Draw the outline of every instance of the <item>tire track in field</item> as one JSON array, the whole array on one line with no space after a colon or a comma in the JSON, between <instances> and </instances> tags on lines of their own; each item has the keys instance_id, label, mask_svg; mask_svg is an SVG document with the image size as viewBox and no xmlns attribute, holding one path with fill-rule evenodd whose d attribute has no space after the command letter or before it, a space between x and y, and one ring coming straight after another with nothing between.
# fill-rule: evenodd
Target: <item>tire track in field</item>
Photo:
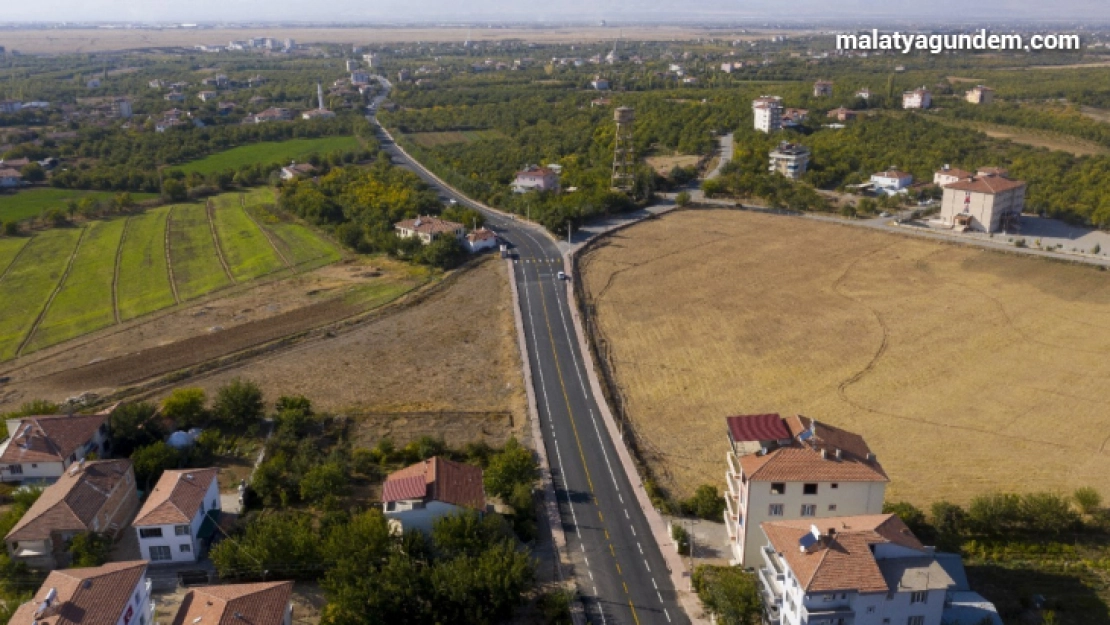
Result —
<instances>
[{"instance_id":1,"label":"tire track in field","mask_svg":"<svg viewBox=\"0 0 1110 625\"><path fill-rule=\"evenodd\" d=\"M217 255L225 273L233 286L236 281L230 270L229 266L226 261L222 248L221 243L214 224L214 206L210 199L206 201L206 216L210 227L210 231L217 251Z\"/></svg>"},{"instance_id":2,"label":"tire track in field","mask_svg":"<svg viewBox=\"0 0 1110 625\"><path fill-rule=\"evenodd\" d=\"M52 303L66 282L82 243L88 231L88 227L82 227L78 240L73 250L62 275L50 296L36 318L34 323L18 347L15 355L17 359L29 343L34 334L36 333L47 313Z\"/></svg>"},{"instance_id":3,"label":"tire track in field","mask_svg":"<svg viewBox=\"0 0 1110 625\"><path fill-rule=\"evenodd\" d=\"M111 292L112 296L113 312L116 325L121 323L121 319L118 300L118 286L123 246L126 238L127 231L131 220L130 215L125 221L117 248Z\"/></svg>"},{"instance_id":4,"label":"tire track in field","mask_svg":"<svg viewBox=\"0 0 1110 625\"><path fill-rule=\"evenodd\" d=\"M181 303L177 288L172 263L171 246L172 214L175 206L171 206L167 214L165 230L165 235L164 248L167 265L168 276L173 296L175 301L175 305Z\"/></svg>"},{"instance_id":5,"label":"tire track in field","mask_svg":"<svg viewBox=\"0 0 1110 625\"><path fill-rule=\"evenodd\" d=\"M246 208L244 199L244 195L239 193L239 201L244 213L251 221L263 234L267 239L269 243L286 267L294 274L298 273L296 267L289 261L273 239L272 235L269 231L256 221L252 214Z\"/></svg>"},{"instance_id":6,"label":"tire track in field","mask_svg":"<svg viewBox=\"0 0 1110 625\"><path fill-rule=\"evenodd\" d=\"M832 292L868 310L877 322L882 330L882 339L879 347L865 367L840 383L837 388L838 394L842 400L852 405L857 406L847 396L846 389L856 383L875 368L878 362L885 354L889 346L889 327L878 311L859 299L853 297L843 292L842 287L849 274L862 261L881 252L896 246L897 244L875 249L868 253L858 257L850 263L832 285Z\"/></svg>"},{"instance_id":7,"label":"tire track in field","mask_svg":"<svg viewBox=\"0 0 1110 625\"><path fill-rule=\"evenodd\" d=\"M13 258L2 274L0 274L0 282L2 282L10 273L16 265L21 256L30 244L32 238L26 239L26 241Z\"/></svg>"}]
</instances>

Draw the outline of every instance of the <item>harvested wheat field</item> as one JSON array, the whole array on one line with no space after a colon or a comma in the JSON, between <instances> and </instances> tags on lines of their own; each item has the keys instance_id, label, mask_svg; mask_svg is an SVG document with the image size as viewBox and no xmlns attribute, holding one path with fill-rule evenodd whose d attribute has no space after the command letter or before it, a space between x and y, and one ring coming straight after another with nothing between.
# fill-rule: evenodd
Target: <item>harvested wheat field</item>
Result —
<instances>
[{"instance_id":1,"label":"harvested wheat field","mask_svg":"<svg viewBox=\"0 0 1110 625\"><path fill-rule=\"evenodd\" d=\"M583 258L584 287L595 304L610 363L652 470L673 495L687 496L701 483L722 484L727 443L724 416L762 412L801 413L865 435L892 479L887 498L925 504L942 497L965 504L973 495L994 489L1067 491L1090 484L1109 496L1110 432L1110 274L1090 268L803 219L733 211L684 211L621 231Z\"/></svg>"}]
</instances>

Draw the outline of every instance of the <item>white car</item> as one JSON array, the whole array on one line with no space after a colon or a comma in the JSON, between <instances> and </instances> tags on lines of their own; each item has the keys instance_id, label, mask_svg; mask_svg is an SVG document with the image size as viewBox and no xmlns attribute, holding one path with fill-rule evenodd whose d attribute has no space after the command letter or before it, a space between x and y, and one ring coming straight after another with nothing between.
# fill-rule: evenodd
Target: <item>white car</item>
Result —
<instances>
[{"instance_id":1,"label":"white car","mask_svg":"<svg viewBox=\"0 0 1110 625\"><path fill-rule=\"evenodd\" d=\"M885 211L880 213L880 217L884 218L888 218L891 217L891 214Z\"/></svg>"},{"instance_id":2,"label":"white car","mask_svg":"<svg viewBox=\"0 0 1110 625\"><path fill-rule=\"evenodd\" d=\"M557 278L560 280L566 280L567 276L565 272L564 271L561 271L557 272Z\"/></svg>"}]
</instances>

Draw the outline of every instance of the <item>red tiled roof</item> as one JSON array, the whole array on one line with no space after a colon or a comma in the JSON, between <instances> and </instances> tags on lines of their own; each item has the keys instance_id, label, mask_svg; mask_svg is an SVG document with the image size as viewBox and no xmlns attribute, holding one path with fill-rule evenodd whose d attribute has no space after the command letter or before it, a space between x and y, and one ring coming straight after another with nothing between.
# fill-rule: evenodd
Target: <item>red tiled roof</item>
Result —
<instances>
[{"instance_id":1,"label":"red tiled roof","mask_svg":"<svg viewBox=\"0 0 1110 625\"><path fill-rule=\"evenodd\" d=\"M765 454L748 454L739 458L742 471L749 479L761 481L820 481L845 482L890 481L864 441L859 435L801 416L792 416L783 420L793 438L789 445L773 449ZM841 457L835 457L838 449Z\"/></svg>"},{"instance_id":2,"label":"red tiled roof","mask_svg":"<svg viewBox=\"0 0 1110 625\"><path fill-rule=\"evenodd\" d=\"M5 541L40 540L49 538L52 532L68 530L78 532L90 530L93 519L108 500L109 496L131 472L131 461L124 459L87 462L77 473L71 469L63 474L58 481L46 488L41 495L7 535ZM132 476L130 488L135 488Z\"/></svg>"},{"instance_id":3,"label":"red tiled roof","mask_svg":"<svg viewBox=\"0 0 1110 625\"><path fill-rule=\"evenodd\" d=\"M980 176L971 178L966 180L962 180L948 184L943 188L957 190L991 194L999 193L1025 187L1025 183L1022 181L1013 180L999 176Z\"/></svg>"},{"instance_id":4,"label":"red tiled roof","mask_svg":"<svg viewBox=\"0 0 1110 625\"><path fill-rule=\"evenodd\" d=\"M964 178L969 178L974 175L970 172L956 168L951 168L947 169L941 169L936 171L937 175L954 176L961 179Z\"/></svg>"},{"instance_id":5,"label":"red tiled roof","mask_svg":"<svg viewBox=\"0 0 1110 625\"><path fill-rule=\"evenodd\" d=\"M108 421L109 413L99 413L92 415L75 415L35 416L22 418L14 435L10 438L4 451L0 456L0 463L8 464L30 462L61 462L69 458L76 450L92 440L98 429Z\"/></svg>"},{"instance_id":6,"label":"red tiled roof","mask_svg":"<svg viewBox=\"0 0 1110 625\"><path fill-rule=\"evenodd\" d=\"M0 168L0 178L22 178L21 172L17 170L12 168Z\"/></svg>"},{"instance_id":7,"label":"red tiled roof","mask_svg":"<svg viewBox=\"0 0 1110 625\"><path fill-rule=\"evenodd\" d=\"M870 548L872 544L892 543L911 549L924 552L925 547L895 514L885 514L769 522L760 524L773 548L783 556L806 593L857 590L861 592L887 592L889 587ZM807 550L801 550L799 540L806 534L812 534L813 525L821 532L822 538ZM835 530L835 534L829 534L829 528Z\"/></svg>"},{"instance_id":8,"label":"red tiled roof","mask_svg":"<svg viewBox=\"0 0 1110 625\"><path fill-rule=\"evenodd\" d=\"M109 563L99 567L59 570L50 573L31 601L20 605L8 624L24 625L113 625L120 620L147 568L147 562L143 561ZM51 588L57 593L52 605L41 617L35 618L36 612L45 600Z\"/></svg>"},{"instance_id":9,"label":"red tiled roof","mask_svg":"<svg viewBox=\"0 0 1110 625\"><path fill-rule=\"evenodd\" d=\"M884 171L875 173L874 176L879 176L889 178L895 178L900 179L910 177L912 177L912 175L908 173L893 169L891 169Z\"/></svg>"},{"instance_id":10,"label":"red tiled roof","mask_svg":"<svg viewBox=\"0 0 1110 625\"><path fill-rule=\"evenodd\" d=\"M726 419L731 436L734 441L759 441L780 440L790 438L790 433L779 414L742 415L729 417Z\"/></svg>"},{"instance_id":11,"label":"red tiled roof","mask_svg":"<svg viewBox=\"0 0 1110 625\"><path fill-rule=\"evenodd\" d=\"M427 216L422 216L415 219L410 219L399 222L395 226L396 228L405 229L427 234L446 233L453 233L465 227L461 224L444 220L435 217Z\"/></svg>"},{"instance_id":12,"label":"red tiled roof","mask_svg":"<svg viewBox=\"0 0 1110 625\"><path fill-rule=\"evenodd\" d=\"M217 478L218 468L168 470L164 472L133 522L133 526L148 526L189 523L199 511L211 482Z\"/></svg>"},{"instance_id":13,"label":"red tiled roof","mask_svg":"<svg viewBox=\"0 0 1110 625\"><path fill-rule=\"evenodd\" d=\"M482 479L482 471L480 467L454 462L437 456L397 471L389 475L383 487L383 502L423 497L427 500L438 501L480 510L485 507L485 496ZM424 479L425 489L419 493L418 481L411 478L420 478Z\"/></svg>"},{"instance_id":14,"label":"red tiled roof","mask_svg":"<svg viewBox=\"0 0 1110 625\"><path fill-rule=\"evenodd\" d=\"M191 625L195 623L202 625L277 625L283 622L285 613L289 605L293 581L279 582L221 585L196 588L189 591L185 596L172 625Z\"/></svg>"},{"instance_id":15,"label":"red tiled roof","mask_svg":"<svg viewBox=\"0 0 1110 625\"><path fill-rule=\"evenodd\" d=\"M468 238L471 242L475 242L485 240L494 239L497 237L496 233L491 230L485 228L481 228L468 234Z\"/></svg>"}]
</instances>

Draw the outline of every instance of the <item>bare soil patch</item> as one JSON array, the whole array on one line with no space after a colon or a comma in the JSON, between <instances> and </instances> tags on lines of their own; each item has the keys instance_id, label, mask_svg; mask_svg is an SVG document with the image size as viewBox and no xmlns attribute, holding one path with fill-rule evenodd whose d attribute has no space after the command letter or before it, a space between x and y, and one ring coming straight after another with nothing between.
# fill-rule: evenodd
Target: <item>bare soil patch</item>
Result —
<instances>
[{"instance_id":1,"label":"bare soil patch","mask_svg":"<svg viewBox=\"0 0 1110 625\"><path fill-rule=\"evenodd\" d=\"M671 155L669 156L650 156L645 158L645 162L661 175L666 175L676 166L681 167L696 166L702 158L697 155Z\"/></svg>"},{"instance_id":2,"label":"bare soil patch","mask_svg":"<svg viewBox=\"0 0 1110 625\"><path fill-rule=\"evenodd\" d=\"M673 495L688 496L701 483L720 484L727 444L723 420L727 415L764 412L801 413L863 434L893 479L887 497L925 504L943 497L964 504L973 496L990 490L1067 492L1089 484L1110 495L1104 476L1110 468L1110 440L1106 435L1110 397L1110 277L1093 268L911 238L804 219L725 210L682 211L623 230L584 256L583 285L596 308L606 355L649 466Z\"/></svg>"}]
</instances>

